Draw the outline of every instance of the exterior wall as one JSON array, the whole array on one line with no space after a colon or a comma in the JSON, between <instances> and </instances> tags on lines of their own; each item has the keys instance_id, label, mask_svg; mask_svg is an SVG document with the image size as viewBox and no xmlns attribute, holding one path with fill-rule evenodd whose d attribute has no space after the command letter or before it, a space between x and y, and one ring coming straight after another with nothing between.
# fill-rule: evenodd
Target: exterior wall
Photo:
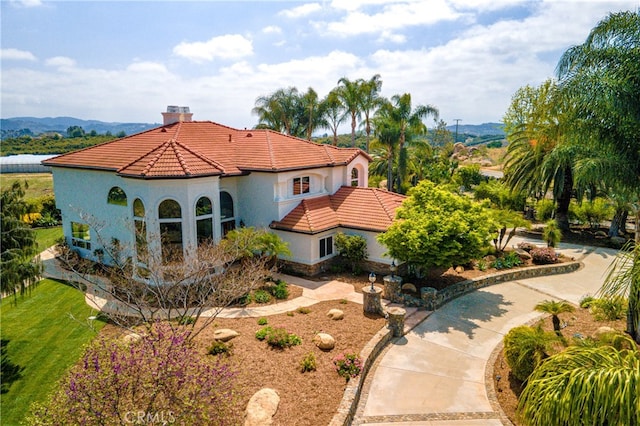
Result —
<instances>
[{"instance_id":1,"label":"exterior wall","mask_svg":"<svg viewBox=\"0 0 640 426\"><path fill-rule=\"evenodd\" d=\"M275 187L277 183L278 174L274 173L265 173L253 172L247 176L221 179L221 183L224 187L227 182L233 179L237 182L237 211L236 215L246 226L253 226L257 228L267 228L272 221L276 219L279 213L278 206L275 199Z\"/></svg>"}]
</instances>

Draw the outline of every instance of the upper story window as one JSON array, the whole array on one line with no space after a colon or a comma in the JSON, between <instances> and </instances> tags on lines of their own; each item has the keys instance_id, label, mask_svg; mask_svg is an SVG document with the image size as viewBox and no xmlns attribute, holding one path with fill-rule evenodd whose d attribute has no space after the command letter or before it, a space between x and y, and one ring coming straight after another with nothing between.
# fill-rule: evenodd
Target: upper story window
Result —
<instances>
[{"instance_id":1,"label":"upper story window","mask_svg":"<svg viewBox=\"0 0 640 426\"><path fill-rule=\"evenodd\" d=\"M351 186L359 186L359 174L358 169L354 167L351 171Z\"/></svg>"},{"instance_id":2,"label":"upper story window","mask_svg":"<svg viewBox=\"0 0 640 426\"><path fill-rule=\"evenodd\" d=\"M220 211L222 230L222 235L225 236L231 230L235 229L235 225L234 206L233 199L229 193L223 190L220 194Z\"/></svg>"},{"instance_id":3,"label":"upper story window","mask_svg":"<svg viewBox=\"0 0 640 426\"><path fill-rule=\"evenodd\" d=\"M90 228L88 224L79 223L75 222L71 222L72 238L72 246L82 248L87 250L91 250L91 239Z\"/></svg>"},{"instance_id":4,"label":"upper story window","mask_svg":"<svg viewBox=\"0 0 640 426\"><path fill-rule=\"evenodd\" d=\"M183 240L182 225L181 206L177 201L169 199L164 201L160 204L158 212L160 231L162 243L162 248L163 262L166 263L181 261L183 258Z\"/></svg>"},{"instance_id":5,"label":"upper story window","mask_svg":"<svg viewBox=\"0 0 640 426\"><path fill-rule=\"evenodd\" d=\"M147 233L145 215L145 207L143 202L138 198L136 198L133 203L134 228L135 236L135 248L137 261L146 265L148 256Z\"/></svg>"},{"instance_id":6,"label":"upper story window","mask_svg":"<svg viewBox=\"0 0 640 426\"><path fill-rule=\"evenodd\" d=\"M126 194L122 188L116 186L111 188L108 194L108 203L117 205L126 206L127 204L127 198Z\"/></svg>"},{"instance_id":7,"label":"upper story window","mask_svg":"<svg viewBox=\"0 0 640 426\"><path fill-rule=\"evenodd\" d=\"M199 245L213 240L213 212L211 200L207 197L201 197L196 204L196 225L198 246Z\"/></svg>"},{"instance_id":8,"label":"upper story window","mask_svg":"<svg viewBox=\"0 0 640 426\"><path fill-rule=\"evenodd\" d=\"M305 176L303 177L298 177L293 179L293 195L305 194L310 192L310 176Z\"/></svg>"}]
</instances>

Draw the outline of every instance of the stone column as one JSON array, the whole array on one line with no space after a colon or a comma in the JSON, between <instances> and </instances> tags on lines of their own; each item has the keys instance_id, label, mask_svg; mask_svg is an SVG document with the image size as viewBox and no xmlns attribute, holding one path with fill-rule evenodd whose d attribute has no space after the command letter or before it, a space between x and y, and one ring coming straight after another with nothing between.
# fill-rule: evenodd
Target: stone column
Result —
<instances>
[{"instance_id":1,"label":"stone column","mask_svg":"<svg viewBox=\"0 0 640 426\"><path fill-rule=\"evenodd\" d=\"M402 302L401 290L402 278L396 275L388 275L383 277L384 285L384 292L383 297L386 299L396 303Z\"/></svg>"},{"instance_id":2,"label":"stone column","mask_svg":"<svg viewBox=\"0 0 640 426\"><path fill-rule=\"evenodd\" d=\"M382 290L380 287L374 286L372 291L372 286L367 286L362 288L363 296L363 309L365 314L385 315L381 304L381 296Z\"/></svg>"},{"instance_id":3,"label":"stone column","mask_svg":"<svg viewBox=\"0 0 640 426\"><path fill-rule=\"evenodd\" d=\"M426 287L421 289L421 298L425 304L425 308L432 311L436 309L436 300L438 292L437 289L430 287Z\"/></svg>"},{"instance_id":4,"label":"stone column","mask_svg":"<svg viewBox=\"0 0 640 426\"><path fill-rule=\"evenodd\" d=\"M392 307L387 310L388 318L387 317L388 326L392 331L394 337L399 337L403 336L404 332L404 322L406 314L406 310L402 308L398 307Z\"/></svg>"}]
</instances>

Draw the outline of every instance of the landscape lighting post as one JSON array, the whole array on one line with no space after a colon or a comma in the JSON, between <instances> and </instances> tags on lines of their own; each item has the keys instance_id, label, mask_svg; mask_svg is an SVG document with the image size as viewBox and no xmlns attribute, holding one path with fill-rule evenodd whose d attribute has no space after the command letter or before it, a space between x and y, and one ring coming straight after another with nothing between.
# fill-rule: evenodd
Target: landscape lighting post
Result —
<instances>
[{"instance_id":1,"label":"landscape lighting post","mask_svg":"<svg viewBox=\"0 0 640 426\"><path fill-rule=\"evenodd\" d=\"M374 272L371 272L369 275L369 280L371 284L371 292L374 292L374 284L377 278Z\"/></svg>"}]
</instances>

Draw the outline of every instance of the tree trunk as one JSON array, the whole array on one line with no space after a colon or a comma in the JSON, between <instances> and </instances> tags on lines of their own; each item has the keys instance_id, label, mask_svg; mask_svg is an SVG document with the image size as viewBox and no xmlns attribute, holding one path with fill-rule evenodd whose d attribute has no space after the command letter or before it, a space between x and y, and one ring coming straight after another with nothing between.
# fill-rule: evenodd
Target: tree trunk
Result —
<instances>
[{"instance_id":1,"label":"tree trunk","mask_svg":"<svg viewBox=\"0 0 640 426\"><path fill-rule=\"evenodd\" d=\"M553 328L557 336L561 336L560 325L560 320L558 316L556 315L552 315L552 320Z\"/></svg>"},{"instance_id":2,"label":"tree trunk","mask_svg":"<svg viewBox=\"0 0 640 426\"><path fill-rule=\"evenodd\" d=\"M351 143L352 147L355 147L356 146L355 141L355 131L357 123L356 122L356 117L355 113L352 113L352 117L351 130L352 128L351 135Z\"/></svg>"},{"instance_id":3,"label":"tree trunk","mask_svg":"<svg viewBox=\"0 0 640 426\"><path fill-rule=\"evenodd\" d=\"M557 204L555 217L559 228L563 231L567 231L570 229L568 212L573 188L573 180L571 166L565 166L564 178L562 191L556 201Z\"/></svg>"},{"instance_id":4,"label":"tree trunk","mask_svg":"<svg viewBox=\"0 0 640 426\"><path fill-rule=\"evenodd\" d=\"M387 190L392 193L392 181L393 169L392 171L393 165L393 152L390 152L388 159L387 181Z\"/></svg>"},{"instance_id":5,"label":"tree trunk","mask_svg":"<svg viewBox=\"0 0 640 426\"><path fill-rule=\"evenodd\" d=\"M628 210L624 209L618 208L615 213L610 225L608 232L608 237L616 237L622 233L626 233L626 222L628 215Z\"/></svg>"}]
</instances>

